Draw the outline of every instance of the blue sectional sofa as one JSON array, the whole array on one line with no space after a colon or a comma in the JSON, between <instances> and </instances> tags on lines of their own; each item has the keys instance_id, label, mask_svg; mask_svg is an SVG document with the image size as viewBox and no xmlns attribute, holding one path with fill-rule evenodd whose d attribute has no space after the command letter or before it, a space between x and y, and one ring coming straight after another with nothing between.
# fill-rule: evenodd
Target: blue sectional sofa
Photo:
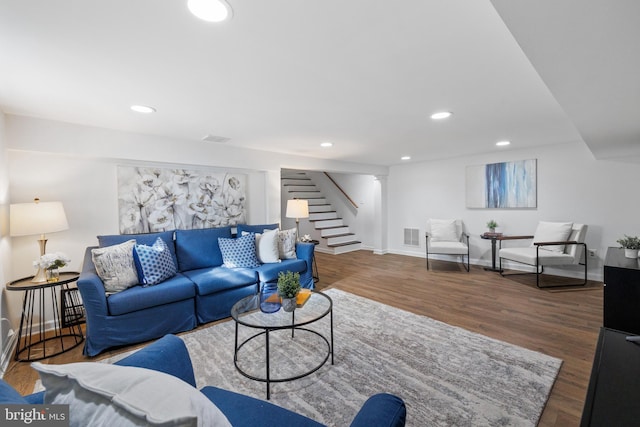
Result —
<instances>
[{"instance_id":1,"label":"blue sectional sofa","mask_svg":"<svg viewBox=\"0 0 640 427\"><path fill-rule=\"evenodd\" d=\"M278 272L288 270L300 273L301 285L307 288L314 288L312 269L314 247L312 243L296 243L296 259L284 259L277 263L262 264L255 268L228 268L224 266L218 238L233 238L231 227L204 229L181 230L135 235L112 235L98 236L99 247L113 246L135 238L137 243L151 246L160 237L169 249L178 271L176 275L153 286L138 285L110 295L106 295L104 285L96 270L91 254L92 247L87 248L81 273L77 283L86 311L86 337L84 354L94 356L111 347L133 344L192 329L199 325L230 316L231 307L243 297L257 293L264 284L277 282ZM240 236L244 232L261 232L265 229L278 228L277 224L261 225L238 225L236 234Z\"/></svg>"},{"instance_id":2,"label":"blue sectional sofa","mask_svg":"<svg viewBox=\"0 0 640 427\"><path fill-rule=\"evenodd\" d=\"M212 386L206 386L199 391L216 405L233 427L252 427L256 426L267 427L295 427L300 426L319 427L323 425L306 417L265 401ZM133 354L115 363L114 365L144 368L168 374L178 378L195 388L194 372L188 351L182 340L174 335L167 335ZM406 417L406 407L401 398L387 393L380 393L369 398L363 405L351 423L351 427L401 427L405 425ZM43 404L45 397L43 392L22 396L6 382L0 379L0 404ZM97 406L94 401L86 401L82 394L76 394L71 399L82 400L78 405L85 406L93 405L90 412L93 416L95 411L106 410ZM71 425L88 425L88 420L77 419L82 416L80 411L70 410ZM69 407L76 408L74 401ZM167 388L165 393L171 393L171 389Z\"/></svg>"}]
</instances>

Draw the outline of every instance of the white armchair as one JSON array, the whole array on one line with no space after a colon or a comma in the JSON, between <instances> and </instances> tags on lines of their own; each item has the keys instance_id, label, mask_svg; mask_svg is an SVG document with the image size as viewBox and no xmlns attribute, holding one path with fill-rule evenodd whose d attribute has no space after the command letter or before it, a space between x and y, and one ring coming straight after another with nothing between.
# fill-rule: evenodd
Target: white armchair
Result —
<instances>
[{"instance_id":1,"label":"white armchair","mask_svg":"<svg viewBox=\"0 0 640 427\"><path fill-rule=\"evenodd\" d=\"M469 235L464 232L462 220L456 219L430 219L427 221L426 242L426 257L427 269L429 269L429 258L430 254L440 254L460 256L463 265L468 273L470 269L469 262ZM466 256L466 265L463 257Z\"/></svg>"},{"instance_id":2,"label":"white armchair","mask_svg":"<svg viewBox=\"0 0 640 427\"><path fill-rule=\"evenodd\" d=\"M501 247L504 240L525 239L532 239L532 243L527 247L500 248L499 253L500 265L499 270L503 276L522 274L536 274L536 287L553 287L548 285L540 286L540 276L544 270L544 266L576 265L581 263L584 253L584 280L578 283L560 283L554 286L584 286L587 282L587 247L585 241L587 225L568 222L541 222L538 225L534 236L518 236L514 238L504 237L500 240ZM504 274L502 264L503 259L529 265L535 267L535 273L514 273Z\"/></svg>"}]
</instances>

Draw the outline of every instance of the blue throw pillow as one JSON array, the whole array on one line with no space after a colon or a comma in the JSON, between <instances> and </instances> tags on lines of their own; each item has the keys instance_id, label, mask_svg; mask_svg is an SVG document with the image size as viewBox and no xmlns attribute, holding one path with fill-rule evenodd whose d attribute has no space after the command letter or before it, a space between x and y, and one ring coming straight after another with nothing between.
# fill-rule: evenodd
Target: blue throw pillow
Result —
<instances>
[{"instance_id":1,"label":"blue throw pillow","mask_svg":"<svg viewBox=\"0 0 640 427\"><path fill-rule=\"evenodd\" d=\"M154 244L151 246L136 244L133 251L134 259L140 283L147 285L154 285L176 275L176 267L171 253L168 247L162 238L158 237Z\"/></svg>"},{"instance_id":2,"label":"blue throw pillow","mask_svg":"<svg viewBox=\"0 0 640 427\"><path fill-rule=\"evenodd\" d=\"M244 267L245 268L255 268L261 266L256 255L255 242L255 238L254 234L247 234L236 239L228 238L218 238L219 245L222 255L223 261L223 265L228 268Z\"/></svg>"}]
</instances>

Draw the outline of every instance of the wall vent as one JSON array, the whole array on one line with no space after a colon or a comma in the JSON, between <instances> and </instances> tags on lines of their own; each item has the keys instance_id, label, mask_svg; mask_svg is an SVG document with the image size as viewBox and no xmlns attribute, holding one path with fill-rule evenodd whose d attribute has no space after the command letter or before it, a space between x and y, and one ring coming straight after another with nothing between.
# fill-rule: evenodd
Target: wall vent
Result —
<instances>
[{"instance_id":1,"label":"wall vent","mask_svg":"<svg viewBox=\"0 0 640 427\"><path fill-rule=\"evenodd\" d=\"M418 247L419 245L419 229L408 228L404 228L404 245L414 246Z\"/></svg>"}]
</instances>

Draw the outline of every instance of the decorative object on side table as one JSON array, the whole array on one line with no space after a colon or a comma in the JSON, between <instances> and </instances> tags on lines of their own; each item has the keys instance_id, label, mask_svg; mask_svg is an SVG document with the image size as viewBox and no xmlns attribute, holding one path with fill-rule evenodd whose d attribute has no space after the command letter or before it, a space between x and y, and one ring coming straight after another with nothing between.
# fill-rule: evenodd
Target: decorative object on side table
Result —
<instances>
[{"instance_id":1,"label":"decorative object on side table","mask_svg":"<svg viewBox=\"0 0 640 427\"><path fill-rule=\"evenodd\" d=\"M495 233L496 231L496 227L498 227L498 225L496 221L492 219L488 221L486 225L489 230L490 233Z\"/></svg>"},{"instance_id":2,"label":"decorative object on side table","mask_svg":"<svg viewBox=\"0 0 640 427\"><path fill-rule=\"evenodd\" d=\"M295 310L297 303L297 295L301 288L300 283L300 274L296 272L287 271L285 272L279 272L277 286L278 288L278 292L282 299L282 308L288 312Z\"/></svg>"},{"instance_id":3,"label":"decorative object on side table","mask_svg":"<svg viewBox=\"0 0 640 427\"><path fill-rule=\"evenodd\" d=\"M45 234L67 230L69 228L63 206L61 202L40 202L40 198L35 198L33 202L29 203L10 204L10 236L40 235L39 243L40 251L40 256L45 255L47 240ZM47 278L44 268L39 268L36 274L31 281L34 283L47 283Z\"/></svg>"},{"instance_id":4,"label":"decorative object on side table","mask_svg":"<svg viewBox=\"0 0 640 427\"><path fill-rule=\"evenodd\" d=\"M57 282L59 279L59 269L69 264L71 260L63 253L59 252L55 253L47 254L42 255L39 259L33 262L34 267L44 270L46 274L46 281L50 283Z\"/></svg>"},{"instance_id":5,"label":"decorative object on side table","mask_svg":"<svg viewBox=\"0 0 640 427\"><path fill-rule=\"evenodd\" d=\"M285 216L288 218L295 218L296 222L296 241L300 241L299 220L301 218L308 218L309 216L308 200L298 199L292 199L287 201L287 206Z\"/></svg>"},{"instance_id":6,"label":"decorative object on side table","mask_svg":"<svg viewBox=\"0 0 640 427\"><path fill-rule=\"evenodd\" d=\"M629 236L625 234L623 238L617 240L617 243L621 245L621 247L625 249L625 257L630 258L638 258L638 251L640 248L640 239L636 236Z\"/></svg>"}]
</instances>

